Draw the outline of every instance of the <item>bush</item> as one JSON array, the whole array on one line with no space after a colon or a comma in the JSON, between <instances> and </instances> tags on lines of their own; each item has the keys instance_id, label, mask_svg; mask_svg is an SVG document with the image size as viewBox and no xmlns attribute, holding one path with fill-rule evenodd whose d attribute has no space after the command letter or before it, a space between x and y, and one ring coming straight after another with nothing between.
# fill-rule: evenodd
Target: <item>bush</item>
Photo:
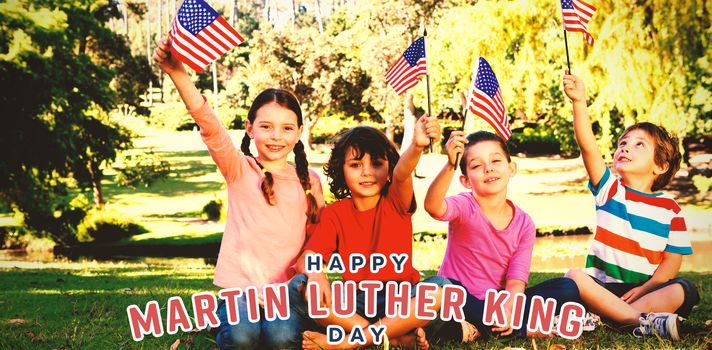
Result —
<instances>
[{"instance_id":1,"label":"bush","mask_svg":"<svg viewBox=\"0 0 712 350\"><path fill-rule=\"evenodd\" d=\"M507 141L511 154L523 153L527 155L548 155L561 153L561 145L552 132L551 129L541 125L534 124L523 128L513 130L511 138Z\"/></svg>"},{"instance_id":2,"label":"bush","mask_svg":"<svg viewBox=\"0 0 712 350\"><path fill-rule=\"evenodd\" d=\"M228 126L228 129L237 130L241 130L245 128L243 119L239 116L235 116Z\"/></svg>"},{"instance_id":3,"label":"bush","mask_svg":"<svg viewBox=\"0 0 712 350\"><path fill-rule=\"evenodd\" d=\"M195 123L187 111L184 104L181 102L172 102L170 103L156 104L151 110L150 116L147 121L149 125L155 128L172 131L187 130L192 130Z\"/></svg>"},{"instance_id":4,"label":"bush","mask_svg":"<svg viewBox=\"0 0 712 350\"><path fill-rule=\"evenodd\" d=\"M210 201L203 207L202 211L202 215L204 219L211 221L219 221L221 217L222 209L223 205L222 201L218 199L215 199Z\"/></svg>"},{"instance_id":5,"label":"bush","mask_svg":"<svg viewBox=\"0 0 712 350\"><path fill-rule=\"evenodd\" d=\"M171 171L169 162L165 161L157 154L152 151L145 153L141 151L132 151L121 154L112 167L117 171L117 176L116 181L119 186L125 186L136 187L140 185L147 187L156 181L162 179L167 178Z\"/></svg>"},{"instance_id":6,"label":"bush","mask_svg":"<svg viewBox=\"0 0 712 350\"><path fill-rule=\"evenodd\" d=\"M21 226L2 226L0 229L0 248L3 249L18 249L26 247L29 241L28 238L32 236L32 232L25 227Z\"/></svg>"},{"instance_id":7,"label":"bush","mask_svg":"<svg viewBox=\"0 0 712 350\"><path fill-rule=\"evenodd\" d=\"M103 243L117 241L131 236L148 232L144 227L130 219L123 214L118 212L104 209L106 210L91 210L77 229L77 237L79 242L90 242Z\"/></svg>"}]
</instances>

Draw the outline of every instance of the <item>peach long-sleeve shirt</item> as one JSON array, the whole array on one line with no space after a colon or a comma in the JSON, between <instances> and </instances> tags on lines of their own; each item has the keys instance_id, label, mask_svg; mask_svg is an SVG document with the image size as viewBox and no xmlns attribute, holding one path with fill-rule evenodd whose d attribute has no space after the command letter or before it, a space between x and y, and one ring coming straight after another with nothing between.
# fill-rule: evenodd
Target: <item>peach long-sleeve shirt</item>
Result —
<instances>
[{"instance_id":1,"label":"peach long-sleeve shirt","mask_svg":"<svg viewBox=\"0 0 712 350\"><path fill-rule=\"evenodd\" d=\"M260 186L264 175L254 159L245 155L236 148L226 130L206 101L200 108L189 112L200 127L202 138L227 183L228 199L227 220L215 269L214 285L224 288L245 288L249 286L261 287L265 284L287 282L294 273L292 267L296 262L305 239L306 212L307 208L306 195L300 183L295 168L289 167L287 171L273 173L275 198L275 205L269 205L264 197ZM313 192L320 207L323 206L323 196L319 176L310 169L310 178Z\"/></svg>"}]
</instances>

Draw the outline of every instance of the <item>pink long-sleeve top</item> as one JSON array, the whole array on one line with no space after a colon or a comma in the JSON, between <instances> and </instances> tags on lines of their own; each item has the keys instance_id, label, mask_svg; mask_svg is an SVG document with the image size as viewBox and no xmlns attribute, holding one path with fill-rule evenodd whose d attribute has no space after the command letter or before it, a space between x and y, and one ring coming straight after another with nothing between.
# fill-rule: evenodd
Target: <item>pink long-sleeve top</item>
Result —
<instances>
[{"instance_id":1,"label":"pink long-sleeve top","mask_svg":"<svg viewBox=\"0 0 712 350\"><path fill-rule=\"evenodd\" d=\"M263 195L260 185L264 176L254 158L246 156L235 147L226 129L221 123L206 101L199 109L189 111L200 128L202 138L227 183L228 199L227 220L215 269L214 284L222 288L245 288L249 286L261 287L266 284L286 282L294 275L293 266L296 262L305 239L307 216L306 194L293 167L289 167L287 171L272 173L274 179L275 205L268 204ZM323 195L319 177L314 171L310 170L311 187L319 205L323 207Z\"/></svg>"},{"instance_id":2,"label":"pink long-sleeve top","mask_svg":"<svg viewBox=\"0 0 712 350\"><path fill-rule=\"evenodd\" d=\"M444 259L438 274L461 282L471 295L483 300L488 289L500 290L505 288L507 279L516 279L527 283L530 270L532 253L536 232L535 226L530 216L509 200L506 201L514 210L513 218L507 227L501 230L496 229L482 211L471 192L465 192L446 198L447 209L443 216L435 219L449 222L448 241Z\"/></svg>"}]
</instances>

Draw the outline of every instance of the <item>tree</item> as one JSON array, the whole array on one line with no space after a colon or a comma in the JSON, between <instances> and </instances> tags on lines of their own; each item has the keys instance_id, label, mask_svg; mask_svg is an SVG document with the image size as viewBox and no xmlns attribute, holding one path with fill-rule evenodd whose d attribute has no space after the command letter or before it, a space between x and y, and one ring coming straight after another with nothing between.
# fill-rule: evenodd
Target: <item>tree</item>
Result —
<instances>
[{"instance_id":1,"label":"tree","mask_svg":"<svg viewBox=\"0 0 712 350\"><path fill-rule=\"evenodd\" d=\"M304 113L305 132L303 142L310 145L311 130L321 117L328 113L346 113L357 116L364 112L373 111L363 100L363 91L370 85L370 77L361 69L352 52L348 38L333 38L321 36L315 28L311 26L300 28L299 35L294 35L292 30L268 30L255 31L250 41L250 56L244 67L233 78L247 83L250 101L266 87L278 86L292 90L300 100ZM274 50L275 46L281 49Z\"/></svg>"},{"instance_id":2,"label":"tree","mask_svg":"<svg viewBox=\"0 0 712 350\"><path fill-rule=\"evenodd\" d=\"M130 143L129 135L110 121L107 115L118 99L111 87L112 79L116 76L111 67L100 65L103 59L117 60L123 57L107 53L118 43L112 40L116 37L102 22L112 11L106 7L109 3L88 1L27 1L0 3L0 52L8 52L0 56L0 82L6 89L0 98L4 125L0 132L0 145L6 154L0 162L0 198L22 214L26 225L51 236L61 243L75 243L74 228L84 215L84 208L76 203L69 194L71 188L89 189L100 183L102 165L115 158L117 150L127 148Z\"/></svg>"}]
</instances>

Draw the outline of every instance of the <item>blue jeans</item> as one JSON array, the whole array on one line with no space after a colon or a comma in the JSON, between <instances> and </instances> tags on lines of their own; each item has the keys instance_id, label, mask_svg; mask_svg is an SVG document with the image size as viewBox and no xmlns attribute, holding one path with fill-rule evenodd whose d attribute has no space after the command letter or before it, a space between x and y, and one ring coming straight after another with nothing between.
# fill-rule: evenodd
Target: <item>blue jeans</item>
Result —
<instances>
[{"instance_id":1,"label":"blue jeans","mask_svg":"<svg viewBox=\"0 0 712 350\"><path fill-rule=\"evenodd\" d=\"M325 328L317 323L308 316L308 306L302 293L297 289L300 284L306 286L308 279L306 275L302 274L294 277L289 285L290 305L291 311L296 314L305 330L314 330L324 332ZM370 322L374 323L380 319L385 317L386 305L386 301L385 292L382 291L376 294L376 315L368 318L365 314L365 292L357 289L356 300L356 313ZM443 326L446 322L442 321L438 315L434 320L430 321L424 329L427 336L437 333ZM420 283L425 282L435 284L440 287L448 284L452 284L450 280L444 277L435 275L427 278ZM411 298L416 296L416 284L411 287Z\"/></svg>"},{"instance_id":2,"label":"blue jeans","mask_svg":"<svg viewBox=\"0 0 712 350\"><path fill-rule=\"evenodd\" d=\"M246 296L243 294L237 298L237 309L239 316L239 323L231 326L227 320L227 313L225 301L221 299L218 308L218 317L221 323L216 336L216 342L221 350L264 349L301 349L302 334L302 321L292 307L294 297L291 291L297 287L292 285L299 282L292 279L289 283L288 289L290 293L290 317L286 320L276 319L272 321L266 321L264 313L264 309L260 307L260 320L252 323L248 318Z\"/></svg>"},{"instance_id":3,"label":"blue jeans","mask_svg":"<svg viewBox=\"0 0 712 350\"><path fill-rule=\"evenodd\" d=\"M526 303L524 313L524 320L525 324L518 330L514 330L513 336L526 337L526 323L529 313L531 300L535 296L541 296L544 300L551 298L556 299L556 306L555 315L560 314L560 307L567 302L574 302L582 304L580 297L578 288L575 282L568 278L563 277L547 280L539 284L525 289ZM480 334L486 338L492 335L491 330L493 326L486 326L483 321L485 301L479 299L468 293L464 310L466 321L470 323L476 327ZM460 327L459 323L456 325L449 323L447 327ZM451 280L453 284L462 285L459 281Z\"/></svg>"}]
</instances>

